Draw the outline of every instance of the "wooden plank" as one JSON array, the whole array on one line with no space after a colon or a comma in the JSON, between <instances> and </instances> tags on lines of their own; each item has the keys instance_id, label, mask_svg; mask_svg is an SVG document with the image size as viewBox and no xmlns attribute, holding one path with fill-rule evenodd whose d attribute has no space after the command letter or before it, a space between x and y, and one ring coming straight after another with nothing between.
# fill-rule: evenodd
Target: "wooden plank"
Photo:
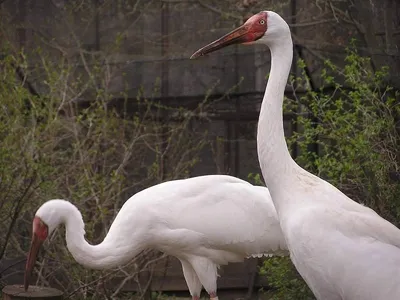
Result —
<instances>
[{"instance_id":1,"label":"wooden plank","mask_svg":"<svg viewBox=\"0 0 400 300\"><path fill-rule=\"evenodd\" d=\"M51 288L42 287L34 286L30 286L26 292L23 285L9 285L4 287L2 291L4 300L20 300L25 299L48 300L63 300L63 293L57 289Z\"/></svg>"}]
</instances>

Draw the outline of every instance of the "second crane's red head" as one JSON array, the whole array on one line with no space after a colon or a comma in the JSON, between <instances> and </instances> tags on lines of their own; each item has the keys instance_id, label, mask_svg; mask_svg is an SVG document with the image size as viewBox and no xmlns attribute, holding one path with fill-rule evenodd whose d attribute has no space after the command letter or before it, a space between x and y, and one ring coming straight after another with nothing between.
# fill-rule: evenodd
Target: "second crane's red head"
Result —
<instances>
[{"instance_id":1,"label":"second crane's red head","mask_svg":"<svg viewBox=\"0 0 400 300\"><path fill-rule=\"evenodd\" d=\"M206 54L217 50L230 45L235 44L245 44L254 42L263 37L266 32L268 28L268 11L263 11L251 17L241 26L227 34L215 41L209 44L195 52L190 58L193 59Z\"/></svg>"}]
</instances>

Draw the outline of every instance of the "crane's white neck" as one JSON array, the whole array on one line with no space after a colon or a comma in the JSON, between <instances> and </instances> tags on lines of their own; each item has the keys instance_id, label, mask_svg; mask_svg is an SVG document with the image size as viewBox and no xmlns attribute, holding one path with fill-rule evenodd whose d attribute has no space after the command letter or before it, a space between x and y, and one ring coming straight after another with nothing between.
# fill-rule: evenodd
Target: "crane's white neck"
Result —
<instances>
[{"instance_id":1,"label":"crane's white neck","mask_svg":"<svg viewBox=\"0 0 400 300\"><path fill-rule=\"evenodd\" d=\"M287 147L284 135L283 112L283 105L284 93L293 58L293 46L289 29L278 40L274 40L274 43L269 45L271 53L271 68L268 82L261 107L258 126L257 139L258 156L263 176L267 186L273 195L275 187L282 186L285 182L289 182L294 169L298 166L291 157Z\"/></svg>"},{"instance_id":2,"label":"crane's white neck","mask_svg":"<svg viewBox=\"0 0 400 300\"><path fill-rule=\"evenodd\" d=\"M68 205L61 211L62 217L60 218L64 221L66 229L66 240L68 249L76 261L86 267L94 269L105 269L119 266L128 262L141 251L143 250L139 243L136 245L130 245L130 247L118 247L118 243L124 243L125 240L123 236L115 236L119 233L110 230L103 242L97 245L91 245L85 240L84 235L85 235L84 224L81 214L77 208L69 202L65 201Z\"/></svg>"}]
</instances>

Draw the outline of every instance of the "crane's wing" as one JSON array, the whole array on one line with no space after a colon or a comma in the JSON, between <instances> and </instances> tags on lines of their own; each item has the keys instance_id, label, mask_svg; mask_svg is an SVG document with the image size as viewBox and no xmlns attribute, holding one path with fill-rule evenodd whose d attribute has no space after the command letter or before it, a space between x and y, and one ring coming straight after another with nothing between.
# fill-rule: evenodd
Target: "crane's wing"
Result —
<instances>
[{"instance_id":1,"label":"crane's wing","mask_svg":"<svg viewBox=\"0 0 400 300\"><path fill-rule=\"evenodd\" d=\"M154 228L158 228L159 233L166 229L171 230L177 230L182 237L181 242L188 244L184 237L191 235L197 243L203 243L205 247L216 249L233 251L245 255L264 253L272 253L286 248L275 209L268 191L265 187L255 187L247 182L234 177L223 175L209 175L196 177L188 179L166 182L143 191L135 195L125 204L120 213L125 209L140 211L140 216L142 223L146 217L154 232ZM174 242L179 244L179 240Z\"/></svg>"},{"instance_id":2,"label":"crane's wing","mask_svg":"<svg viewBox=\"0 0 400 300\"><path fill-rule=\"evenodd\" d=\"M164 199L165 203L170 203L164 208L168 211L168 215L163 217L168 220L171 227L188 229L203 234L210 247L240 251L247 254L270 253L286 248L276 212L268 190L264 187L256 187L246 182L228 176L218 177L212 176L205 179L196 189L188 186L189 193L182 193L182 185L177 192L169 200Z\"/></svg>"}]
</instances>

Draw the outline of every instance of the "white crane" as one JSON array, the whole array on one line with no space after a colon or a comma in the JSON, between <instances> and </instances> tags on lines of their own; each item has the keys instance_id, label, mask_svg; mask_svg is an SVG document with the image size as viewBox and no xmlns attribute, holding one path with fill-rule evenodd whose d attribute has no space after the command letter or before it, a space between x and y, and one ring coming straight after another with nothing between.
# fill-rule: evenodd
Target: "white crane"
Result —
<instances>
[{"instance_id":1,"label":"white crane","mask_svg":"<svg viewBox=\"0 0 400 300\"><path fill-rule=\"evenodd\" d=\"M84 238L85 230L81 213L73 204L64 200L51 200L44 203L37 211L33 221L32 241L27 261L25 275L25 289L28 288L30 277L40 246L57 226L65 223L67 247L77 262L89 268L98 269L111 268L125 264L144 249L156 249L178 258L181 262L183 271L192 299L198 299L203 285L211 299L217 300L217 266L233 262L238 262L249 256L260 254L288 254L275 209L267 188L253 185L240 179L225 175L209 175L161 183L137 193L125 202L115 219L102 243L91 246Z\"/></svg>"},{"instance_id":2,"label":"white crane","mask_svg":"<svg viewBox=\"0 0 400 300\"><path fill-rule=\"evenodd\" d=\"M290 155L284 137L282 109L284 91L292 62L293 48L289 26L277 13L270 11L263 11L249 18L243 25L208 45L197 51L191 58L195 58L232 44L249 43L257 43L267 45L271 52L272 63L268 82L262 104L259 118L257 139L259 160L263 176L277 210L281 226L290 254L292 261L317 298L323 300L356 300L382 299L389 300L400 299L400 230L371 209L355 202L329 183L306 171L296 164Z\"/></svg>"}]
</instances>

